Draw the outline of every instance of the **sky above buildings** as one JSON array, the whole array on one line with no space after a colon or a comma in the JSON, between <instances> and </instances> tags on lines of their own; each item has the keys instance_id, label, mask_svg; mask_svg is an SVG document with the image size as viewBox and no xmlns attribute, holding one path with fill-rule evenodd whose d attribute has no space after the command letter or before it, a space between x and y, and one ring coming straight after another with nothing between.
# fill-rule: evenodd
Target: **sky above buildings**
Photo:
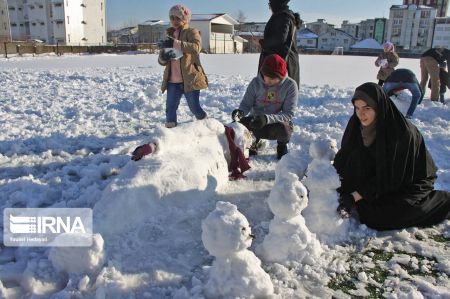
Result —
<instances>
[{"instance_id":1,"label":"sky above buildings","mask_svg":"<svg viewBox=\"0 0 450 299\"><path fill-rule=\"evenodd\" d=\"M271 13L268 7L268 0L186 0L182 1L162 0L107 0L107 20L109 28L116 29L125 26L133 25L151 19L158 19L167 20L168 9L175 4L181 3L186 5L195 13L201 13L205 14L216 13L227 13L236 18L240 9L243 12L249 22L267 21ZM403 4L403 0L294 0L290 0L290 6L293 11L300 13L302 19L307 22L311 22L321 18L325 19L328 23L336 25L339 27L343 20L348 20L351 22L357 22L369 18L389 16L389 9L391 5Z\"/></svg>"}]
</instances>

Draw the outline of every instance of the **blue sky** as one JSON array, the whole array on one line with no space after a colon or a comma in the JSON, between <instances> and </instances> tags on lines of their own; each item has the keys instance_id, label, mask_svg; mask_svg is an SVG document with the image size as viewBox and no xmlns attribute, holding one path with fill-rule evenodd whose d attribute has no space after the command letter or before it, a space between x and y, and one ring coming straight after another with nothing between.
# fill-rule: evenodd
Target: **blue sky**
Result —
<instances>
[{"instance_id":1,"label":"blue sky","mask_svg":"<svg viewBox=\"0 0 450 299\"><path fill-rule=\"evenodd\" d=\"M167 20L168 9L175 4L182 3L186 5L195 13L227 13L235 17L239 10L243 11L248 21L267 21L270 16L270 12L268 8L268 0L186 0L182 1L160 0L107 0L107 18L108 26L112 28L117 28L124 25L135 24L150 19L160 19ZM389 16L389 9L391 5L402 4L403 0L290 0L290 6L293 11L300 12L302 19L308 22L314 21L319 18L324 18L329 23L334 24L339 26L343 20L349 20L352 22L357 22L369 18Z\"/></svg>"}]
</instances>

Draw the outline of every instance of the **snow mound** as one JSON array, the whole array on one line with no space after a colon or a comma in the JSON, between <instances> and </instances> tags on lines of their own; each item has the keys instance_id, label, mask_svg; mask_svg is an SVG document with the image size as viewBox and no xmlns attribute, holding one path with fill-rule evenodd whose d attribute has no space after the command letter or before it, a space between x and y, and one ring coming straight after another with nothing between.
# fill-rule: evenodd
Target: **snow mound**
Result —
<instances>
[{"instance_id":1,"label":"snow mound","mask_svg":"<svg viewBox=\"0 0 450 299\"><path fill-rule=\"evenodd\" d=\"M216 120L212 119L183 124L171 129L162 128L156 135L152 141L157 144L157 152L137 162L129 161L120 174L104 191L101 198L94 207L94 228L103 235L107 236L127 231L141 223L151 215L158 212L156 206L159 200L179 199L210 196L219 187L225 185L228 181L228 167L224 155L224 149L227 145L224 135L224 126Z\"/></svg>"}]
</instances>

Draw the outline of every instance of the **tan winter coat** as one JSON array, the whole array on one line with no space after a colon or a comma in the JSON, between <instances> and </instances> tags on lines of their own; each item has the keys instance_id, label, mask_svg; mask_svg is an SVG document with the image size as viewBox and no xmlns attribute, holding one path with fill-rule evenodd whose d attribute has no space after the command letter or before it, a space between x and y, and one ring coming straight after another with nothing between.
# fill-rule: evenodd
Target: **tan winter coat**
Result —
<instances>
[{"instance_id":1,"label":"tan winter coat","mask_svg":"<svg viewBox=\"0 0 450 299\"><path fill-rule=\"evenodd\" d=\"M399 56L394 52L382 52L375 62L376 67L377 66L381 66L379 71L377 75L377 79L385 81L387 77L392 73L399 62ZM382 67L380 64L382 59L387 59L388 63L386 67Z\"/></svg>"},{"instance_id":2,"label":"tan winter coat","mask_svg":"<svg viewBox=\"0 0 450 299\"><path fill-rule=\"evenodd\" d=\"M186 24L179 34L179 39L181 42L181 49L183 53L183 57L180 58L181 73L183 78L184 88L184 92L189 92L195 90L199 90L207 88L208 84L206 75L200 61L199 54L202 48L200 34L198 30L193 28L189 28ZM165 67L161 89L163 93L167 88L167 84L170 77L170 62L158 59L158 62ZM169 36L173 36L174 28L170 28L166 31Z\"/></svg>"}]
</instances>

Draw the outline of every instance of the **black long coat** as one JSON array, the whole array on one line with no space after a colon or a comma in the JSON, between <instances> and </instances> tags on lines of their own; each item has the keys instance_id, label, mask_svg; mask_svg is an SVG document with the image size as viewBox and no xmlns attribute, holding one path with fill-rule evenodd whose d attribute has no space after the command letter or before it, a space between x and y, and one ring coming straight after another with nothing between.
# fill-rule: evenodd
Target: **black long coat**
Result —
<instances>
[{"instance_id":1,"label":"black long coat","mask_svg":"<svg viewBox=\"0 0 450 299\"><path fill-rule=\"evenodd\" d=\"M264 33L264 38L261 42L261 53L258 68L258 73L265 57L272 54L277 54L286 60L288 75L296 81L298 88L300 85L300 70L298 53L296 39L296 34L297 26L300 26L300 20L288 7L277 12L274 12L266 25Z\"/></svg>"},{"instance_id":2,"label":"black long coat","mask_svg":"<svg viewBox=\"0 0 450 299\"><path fill-rule=\"evenodd\" d=\"M427 226L439 223L450 216L450 192L434 190L434 182L437 177L436 173L437 169L431 156L426 147L423 137L416 127L399 112L395 105L385 94L381 87L374 83L365 83L356 89L363 91L377 102L377 117L376 138L373 144L367 148L363 144L361 134L361 124L355 113L350 118L343 137L341 147L334 160L334 165L342 180L341 194L356 191L362 195L363 199L357 202L356 206L361 222L372 228L379 230L399 229L414 226Z\"/></svg>"}]
</instances>

